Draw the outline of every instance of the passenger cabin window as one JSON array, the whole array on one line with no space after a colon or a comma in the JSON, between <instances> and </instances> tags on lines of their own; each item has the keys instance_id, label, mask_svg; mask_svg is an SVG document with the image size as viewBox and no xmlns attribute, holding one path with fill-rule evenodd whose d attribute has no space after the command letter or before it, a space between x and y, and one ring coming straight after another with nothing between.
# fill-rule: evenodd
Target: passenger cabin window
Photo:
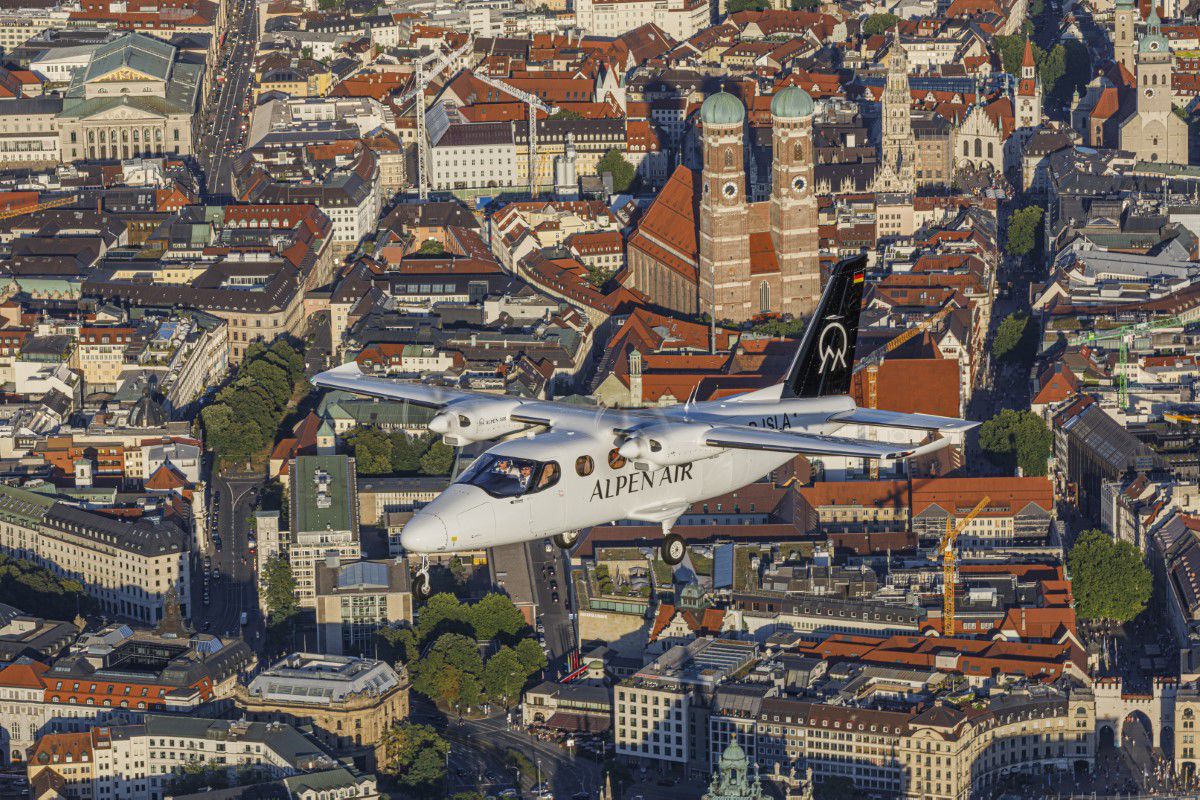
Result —
<instances>
[{"instance_id":1,"label":"passenger cabin window","mask_svg":"<svg viewBox=\"0 0 1200 800\"><path fill-rule=\"evenodd\" d=\"M457 482L479 487L493 497L513 497L534 493L551 487L557 483L561 474L560 466L554 461L543 462L494 454L486 454L478 459L460 477Z\"/></svg>"},{"instance_id":2,"label":"passenger cabin window","mask_svg":"<svg viewBox=\"0 0 1200 800\"><path fill-rule=\"evenodd\" d=\"M593 460L590 456L584 455L576 459L576 471L579 476L586 477L590 475L594 469L594 464Z\"/></svg>"},{"instance_id":3,"label":"passenger cabin window","mask_svg":"<svg viewBox=\"0 0 1200 800\"><path fill-rule=\"evenodd\" d=\"M608 455L608 463L611 469L616 470L624 469L628 461L619 453L618 449L613 448Z\"/></svg>"}]
</instances>

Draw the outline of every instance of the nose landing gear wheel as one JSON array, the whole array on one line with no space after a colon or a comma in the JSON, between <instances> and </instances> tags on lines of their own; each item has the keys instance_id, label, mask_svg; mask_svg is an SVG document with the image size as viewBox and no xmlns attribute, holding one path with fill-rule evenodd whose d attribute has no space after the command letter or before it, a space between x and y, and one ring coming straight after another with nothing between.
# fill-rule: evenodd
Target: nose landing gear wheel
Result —
<instances>
[{"instance_id":1,"label":"nose landing gear wheel","mask_svg":"<svg viewBox=\"0 0 1200 800\"><path fill-rule=\"evenodd\" d=\"M572 547L577 542L579 535L579 531L572 531L554 535L552 539L555 545L561 549L566 550Z\"/></svg>"},{"instance_id":2,"label":"nose landing gear wheel","mask_svg":"<svg viewBox=\"0 0 1200 800\"><path fill-rule=\"evenodd\" d=\"M686 554L686 544L682 537L677 534L671 533L667 533L660 547L661 556L663 561L670 566L675 566L682 562Z\"/></svg>"},{"instance_id":3,"label":"nose landing gear wheel","mask_svg":"<svg viewBox=\"0 0 1200 800\"><path fill-rule=\"evenodd\" d=\"M422 600L426 599L432 595L432 588L429 573L429 569L428 558L423 556L421 560L421 565L413 577L412 586L412 592L415 597Z\"/></svg>"}]
</instances>

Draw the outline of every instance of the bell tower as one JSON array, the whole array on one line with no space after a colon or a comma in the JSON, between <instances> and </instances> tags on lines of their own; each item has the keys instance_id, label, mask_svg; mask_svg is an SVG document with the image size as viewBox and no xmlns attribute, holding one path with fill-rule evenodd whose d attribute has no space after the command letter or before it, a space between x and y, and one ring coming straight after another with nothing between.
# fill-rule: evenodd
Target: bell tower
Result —
<instances>
[{"instance_id":1,"label":"bell tower","mask_svg":"<svg viewBox=\"0 0 1200 800\"><path fill-rule=\"evenodd\" d=\"M1134 74L1136 69L1136 57L1137 40L1135 30L1137 8L1134 0L1117 0L1114 8L1113 29L1113 45L1115 60L1127 69L1130 74Z\"/></svg>"},{"instance_id":2,"label":"bell tower","mask_svg":"<svg viewBox=\"0 0 1200 800\"><path fill-rule=\"evenodd\" d=\"M809 315L814 308L821 290L817 209L814 181L813 145L813 117L815 106L810 96L799 87L788 87L777 93L771 103L773 131L773 169L770 205L770 231L779 266L779 286L757 286L759 306L755 312L786 312L798 315Z\"/></svg>"},{"instance_id":3,"label":"bell tower","mask_svg":"<svg viewBox=\"0 0 1200 800\"><path fill-rule=\"evenodd\" d=\"M743 137L745 110L740 100L731 94L720 92L706 99L701 108L703 159L700 208L699 243L698 308L715 320L727 318L740 319L746 316L749 300L746 296L750 277L749 216L747 205Z\"/></svg>"}]
</instances>

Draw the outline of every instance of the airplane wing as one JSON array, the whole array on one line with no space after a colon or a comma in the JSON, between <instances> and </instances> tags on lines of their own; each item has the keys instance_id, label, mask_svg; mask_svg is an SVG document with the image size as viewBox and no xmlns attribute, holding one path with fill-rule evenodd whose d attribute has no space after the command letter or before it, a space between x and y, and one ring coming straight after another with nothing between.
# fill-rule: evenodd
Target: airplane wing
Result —
<instances>
[{"instance_id":1,"label":"airplane wing","mask_svg":"<svg viewBox=\"0 0 1200 800\"><path fill-rule=\"evenodd\" d=\"M712 446L729 448L817 455L886 459L906 458L926 451L924 446L907 446L895 443L874 442L850 438L797 433L756 427L729 425L719 425L711 428L704 435L705 443Z\"/></svg>"},{"instance_id":2,"label":"airplane wing","mask_svg":"<svg viewBox=\"0 0 1200 800\"><path fill-rule=\"evenodd\" d=\"M315 375L311 383L322 388L343 390L358 395L405 402L436 409L473 402L493 408L513 422L572 430L595 430L598 418L603 414L604 423L618 430L635 428L661 418L661 413L651 410L641 411L570 405L550 401L523 399L506 395L448 388L421 383L365 374L354 361Z\"/></svg>"},{"instance_id":3,"label":"airplane wing","mask_svg":"<svg viewBox=\"0 0 1200 800\"><path fill-rule=\"evenodd\" d=\"M830 417L829 422L918 430L935 431L943 433L965 432L981 424L963 419L916 413L906 413L866 408L855 408L847 411L837 413Z\"/></svg>"},{"instance_id":4,"label":"airplane wing","mask_svg":"<svg viewBox=\"0 0 1200 800\"><path fill-rule=\"evenodd\" d=\"M404 382L364 374L354 361L316 375L311 379L314 385L322 388L343 390L357 395L409 402L415 405L433 408L442 408L453 402L469 398L493 398L497 396L479 392L451 389L413 382Z\"/></svg>"}]
</instances>

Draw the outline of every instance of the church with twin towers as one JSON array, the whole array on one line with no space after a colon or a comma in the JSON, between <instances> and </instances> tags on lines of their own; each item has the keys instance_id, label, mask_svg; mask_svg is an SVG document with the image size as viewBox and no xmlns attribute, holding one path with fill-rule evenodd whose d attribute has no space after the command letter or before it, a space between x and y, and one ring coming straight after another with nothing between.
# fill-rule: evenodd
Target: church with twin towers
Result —
<instances>
[{"instance_id":1,"label":"church with twin towers","mask_svg":"<svg viewBox=\"0 0 1200 800\"><path fill-rule=\"evenodd\" d=\"M629 243L628 287L646 293L654 304L683 314L705 314L715 319L739 322L766 313L810 314L816 305L822 285L814 176L813 131L814 101L798 86L780 90L769 104L772 124L772 180L769 200L750 202L745 158L746 110L740 98L722 91L705 99L699 111L703 169L697 171L680 165L651 205Z\"/></svg>"}]
</instances>

